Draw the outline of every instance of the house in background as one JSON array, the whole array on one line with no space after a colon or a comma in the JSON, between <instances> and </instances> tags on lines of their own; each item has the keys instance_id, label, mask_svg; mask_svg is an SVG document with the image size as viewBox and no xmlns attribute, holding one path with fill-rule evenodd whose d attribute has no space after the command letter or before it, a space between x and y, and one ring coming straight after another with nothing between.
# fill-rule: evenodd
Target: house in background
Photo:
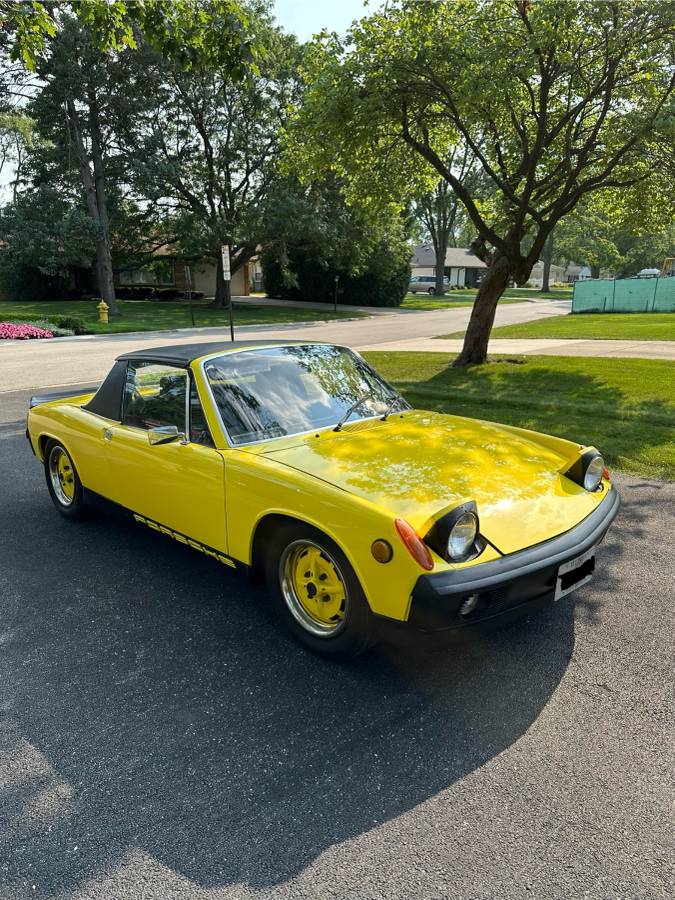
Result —
<instances>
[{"instance_id":1,"label":"house in background","mask_svg":"<svg viewBox=\"0 0 675 900\"><path fill-rule=\"evenodd\" d=\"M171 254L163 248L156 252L152 263L145 267L120 271L116 277L115 284L120 287L143 287L186 292L188 287L187 268L190 270L192 291L201 293L207 298L214 298L216 285L216 261L204 259L198 260L188 260ZM249 296L252 286L257 287L262 285L262 272L259 260L256 255L233 274L231 282L231 291L233 296Z\"/></svg>"},{"instance_id":2,"label":"house in background","mask_svg":"<svg viewBox=\"0 0 675 900\"><path fill-rule=\"evenodd\" d=\"M568 283L571 283L578 280L586 280L591 278L592 274L590 268L587 266L580 265L570 260L565 268L563 276L563 280Z\"/></svg>"},{"instance_id":3,"label":"house in background","mask_svg":"<svg viewBox=\"0 0 675 900\"><path fill-rule=\"evenodd\" d=\"M538 288L542 288L543 282L544 262L540 259L533 267L532 271L528 279L528 284L533 287ZM549 285L556 283L561 283L564 279L565 272L562 266L551 264L549 274Z\"/></svg>"},{"instance_id":4,"label":"house in background","mask_svg":"<svg viewBox=\"0 0 675 900\"><path fill-rule=\"evenodd\" d=\"M487 267L485 263L467 249L463 248L447 248L445 260L444 274L449 280L450 286L469 287L477 287ZM435 253L432 244L424 244L415 246L410 264L412 275L435 275Z\"/></svg>"}]
</instances>

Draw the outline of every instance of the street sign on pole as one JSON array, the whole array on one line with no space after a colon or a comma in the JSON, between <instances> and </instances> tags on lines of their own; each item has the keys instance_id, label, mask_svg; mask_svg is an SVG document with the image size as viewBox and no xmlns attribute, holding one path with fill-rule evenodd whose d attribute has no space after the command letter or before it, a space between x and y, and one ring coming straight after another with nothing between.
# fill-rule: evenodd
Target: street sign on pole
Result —
<instances>
[{"instance_id":1,"label":"street sign on pole","mask_svg":"<svg viewBox=\"0 0 675 900\"><path fill-rule=\"evenodd\" d=\"M231 281L230 256L229 245L225 244L221 244L221 252L223 275L224 281Z\"/></svg>"},{"instance_id":2,"label":"street sign on pole","mask_svg":"<svg viewBox=\"0 0 675 900\"><path fill-rule=\"evenodd\" d=\"M231 279L230 256L229 244L221 244L221 254L223 277L226 287L229 300L228 308L229 310L229 320L231 339L234 342L233 307L231 288Z\"/></svg>"}]
</instances>

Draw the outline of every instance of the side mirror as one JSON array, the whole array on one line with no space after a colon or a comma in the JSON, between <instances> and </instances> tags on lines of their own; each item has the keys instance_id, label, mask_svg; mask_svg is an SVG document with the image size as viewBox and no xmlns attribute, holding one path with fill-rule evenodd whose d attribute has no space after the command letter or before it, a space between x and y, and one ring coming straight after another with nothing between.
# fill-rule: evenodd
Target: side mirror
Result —
<instances>
[{"instance_id":1,"label":"side mirror","mask_svg":"<svg viewBox=\"0 0 675 900\"><path fill-rule=\"evenodd\" d=\"M179 431L175 425L167 425L165 426L160 426L149 429L147 433L149 444L153 446L172 442L179 439L183 443L187 443L184 433Z\"/></svg>"}]
</instances>

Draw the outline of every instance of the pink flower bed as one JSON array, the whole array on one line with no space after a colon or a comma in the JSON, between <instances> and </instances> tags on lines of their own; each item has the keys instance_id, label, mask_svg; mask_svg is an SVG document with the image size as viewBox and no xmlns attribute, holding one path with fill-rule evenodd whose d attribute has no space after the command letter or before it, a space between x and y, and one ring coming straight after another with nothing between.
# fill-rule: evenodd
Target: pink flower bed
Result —
<instances>
[{"instance_id":1,"label":"pink flower bed","mask_svg":"<svg viewBox=\"0 0 675 900\"><path fill-rule=\"evenodd\" d=\"M0 322L0 339L15 339L22 340L40 338L52 338L53 334L51 331L30 325Z\"/></svg>"}]
</instances>

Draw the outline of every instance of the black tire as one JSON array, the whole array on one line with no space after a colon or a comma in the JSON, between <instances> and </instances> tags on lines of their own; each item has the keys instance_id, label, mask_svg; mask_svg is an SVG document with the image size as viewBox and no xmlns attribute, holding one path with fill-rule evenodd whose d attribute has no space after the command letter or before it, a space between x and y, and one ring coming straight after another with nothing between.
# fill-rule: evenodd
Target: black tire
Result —
<instances>
[{"instance_id":1,"label":"black tire","mask_svg":"<svg viewBox=\"0 0 675 900\"><path fill-rule=\"evenodd\" d=\"M435 288L429 288L427 291L427 292L430 296L434 296L435 292Z\"/></svg>"},{"instance_id":2,"label":"black tire","mask_svg":"<svg viewBox=\"0 0 675 900\"><path fill-rule=\"evenodd\" d=\"M84 491L75 466L70 455L62 444L55 440L51 440L45 445L44 460L44 469L48 490L53 503L60 514L69 519L74 520L85 518L88 511L84 499ZM66 485L61 484L60 489L58 475L54 470L59 467L57 460L63 460L70 471ZM72 490L72 498L68 499L68 493Z\"/></svg>"},{"instance_id":3,"label":"black tire","mask_svg":"<svg viewBox=\"0 0 675 900\"><path fill-rule=\"evenodd\" d=\"M373 617L357 576L347 559L338 546L320 531L302 523L288 523L277 530L271 543L266 549L265 568L267 585L277 614L294 638L313 653L335 660L349 660L361 654L376 642ZM345 589L344 608L340 622L336 625L322 626L312 621L289 597L289 585L284 576L285 567L292 553L302 553L305 544L320 553L322 559L336 571ZM315 632L323 629L324 633L320 635ZM296 596L291 585L291 593Z\"/></svg>"}]
</instances>

